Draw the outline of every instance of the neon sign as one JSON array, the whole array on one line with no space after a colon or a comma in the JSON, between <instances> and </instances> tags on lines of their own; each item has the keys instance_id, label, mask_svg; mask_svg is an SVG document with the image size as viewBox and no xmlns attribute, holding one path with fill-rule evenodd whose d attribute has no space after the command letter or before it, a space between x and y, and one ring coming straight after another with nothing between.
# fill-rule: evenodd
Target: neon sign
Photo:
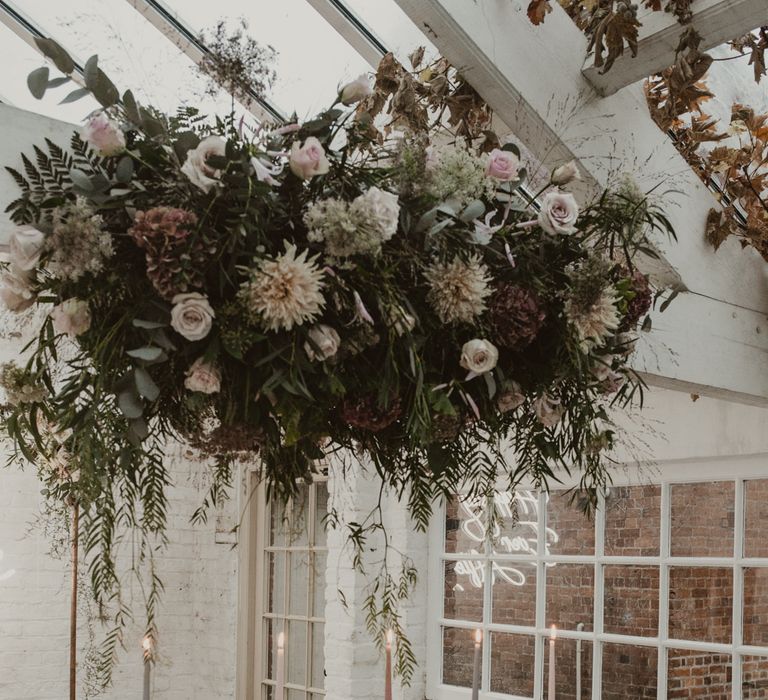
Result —
<instances>
[{"instance_id":1,"label":"neon sign","mask_svg":"<svg viewBox=\"0 0 768 700\"><path fill-rule=\"evenodd\" d=\"M16 571L14 569L10 569L4 572L0 572L0 582L5 581L9 579L15 575ZM0 548L0 563L4 557L4 552Z\"/></svg>"},{"instance_id":2,"label":"neon sign","mask_svg":"<svg viewBox=\"0 0 768 700\"><path fill-rule=\"evenodd\" d=\"M538 554L539 538L539 496L531 491L516 491L495 494L493 501L496 517L490 536L490 542L494 545L491 553L534 555ZM466 576L473 587L480 588L484 585L487 570L484 549L486 541L486 517L488 500L482 496L470 498L459 498L460 531L472 542L479 544L480 548L470 548L468 553L484 559L456 561L454 570L457 575ZM521 569L504 562L493 561L491 567L492 583L499 581L522 587L526 582L526 575ZM560 541L557 532L550 528L544 528L544 554L549 555L551 545ZM502 527L506 520L513 524L510 532L502 535ZM456 589L463 590L462 584L457 584Z\"/></svg>"}]
</instances>

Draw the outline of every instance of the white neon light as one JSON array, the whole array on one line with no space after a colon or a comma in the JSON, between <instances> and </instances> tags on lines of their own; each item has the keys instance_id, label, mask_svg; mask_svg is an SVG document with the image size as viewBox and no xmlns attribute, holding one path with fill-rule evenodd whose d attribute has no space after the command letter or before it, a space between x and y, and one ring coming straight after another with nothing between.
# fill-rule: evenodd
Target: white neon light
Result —
<instances>
[{"instance_id":1,"label":"white neon light","mask_svg":"<svg viewBox=\"0 0 768 700\"><path fill-rule=\"evenodd\" d=\"M492 553L538 555L539 503L538 495L531 491L516 491L511 494L507 492L495 494L493 500L497 518L490 536L495 546ZM486 540L486 525L487 499L480 497L463 497L459 499L459 514L462 519L460 529L469 540L483 546ZM454 571L458 575L466 576L473 587L481 588L485 582L485 553L481 549L471 548L468 553L484 558L476 560L463 560L455 563ZM492 565L492 583L499 581L518 586L525 585L527 575L519 568L495 561ZM545 554L550 554L550 546L559 542L559 534L548 526L545 530ZM505 520L512 520L516 515L518 519L513 535L502 535L502 525Z\"/></svg>"},{"instance_id":2,"label":"white neon light","mask_svg":"<svg viewBox=\"0 0 768 700\"><path fill-rule=\"evenodd\" d=\"M14 569L10 569L4 572L0 572L0 582L8 580L16 574L16 572ZM4 553L2 549L0 549L0 563L4 557Z\"/></svg>"}]
</instances>

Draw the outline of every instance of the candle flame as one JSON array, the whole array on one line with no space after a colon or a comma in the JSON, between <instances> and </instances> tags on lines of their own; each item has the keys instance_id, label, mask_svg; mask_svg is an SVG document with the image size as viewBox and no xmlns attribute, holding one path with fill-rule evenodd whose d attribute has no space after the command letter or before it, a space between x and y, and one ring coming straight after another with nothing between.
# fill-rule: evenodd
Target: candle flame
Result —
<instances>
[{"instance_id":1,"label":"candle flame","mask_svg":"<svg viewBox=\"0 0 768 700\"><path fill-rule=\"evenodd\" d=\"M555 640L557 635L557 630L556 625L552 624L550 630L550 638L551 640Z\"/></svg>"},{"instance_id":2,"label":"candle flame","mask_svg":"<svg viewBox=\"0 0 768 700\"><path fill-rule=\"evenodd\" d=\"M475 643L478 644L478 645L482 643L483 633L482 635L482 630L478 629L474 633Z\"/></svg>"},{"instance_id":3,"label":"candle flame","mask_svg":"<svg viewBox=\"0 0 768 700\"><path fill-rule=\"evenodd\" d=\"M285 637L284 632L280 632L278 635L277 640L277 646L278 650L282 650L284 649L284 645Z\"/></svg>"},{"instance_id":4,"label":"candle flame","mask_svg":"<svg viewBox=\"0 0 768 700\"><path fill-rule=\"evenodd\" d=\"M142 640L142 648L147 652L151 652L153 645L153 641L151 636L147 634Z\"/></svg>"},{"instance_id":5,"label":"candle flame","mask_svg":"<svg viewBox=\"0 0 768 700\"><path fill-rule=\"evenodd\" d=\"M386 633L386 644L391 647L393 642L394 637L394 633L393 630L389 629Z\"/></svg>"}]
</instances>

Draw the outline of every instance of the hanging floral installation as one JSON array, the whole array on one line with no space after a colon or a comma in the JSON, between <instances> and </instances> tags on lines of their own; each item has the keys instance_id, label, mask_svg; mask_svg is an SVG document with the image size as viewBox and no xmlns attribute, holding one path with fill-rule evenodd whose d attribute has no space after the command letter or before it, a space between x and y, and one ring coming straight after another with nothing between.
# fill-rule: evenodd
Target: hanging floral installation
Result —
<instances>
[{"instance_id":1,"label":"hanging floral installation","mask_svg":"<svg viewBox=\"0 0 768 700\"><path fill-rule=\"evenodd\" d=\"M343 87L330 108L304 124L248 126L233 116L206 120L190 108L169 116L139 104L129 90L121 95L93 57L85 67L86 88L103 106L66 148L48 141L13 174L22 194L7 207L16 225L0 296L17 313L35 305L44 309L43 324L18 363L5 364L0 377L7 399L4 423L18 454L38 466L50 499L76 503L95 600L114 623L106 651L114 657L127 616L115 556L116 544L130 531L147 572L148 634L155 635L155 610L162 586L151 563L156 544L164 542L169 478L164 452L170 440L185 442L211 461L211 487L195 519L226 494L238 460L257 464L274 497L289 498L330 453L358 454L408 506L417 528L425 528L437 499L460 490L489 495L501 481L513 485L525 477L545 487L559 468L581 472L583 491L593 499L609 479L609 452L615 437L608 410L642 397L642 382L627 363L653 298L648 279L634 267L637 254L653 255L650 237L673 234L664 214L626 179L588 204L566 190L580 174L572 162L556 169L539 193L527 192L519 148L491 132L491 112L462 76L441 59L425 67L417 51L410 70L385 56L371 86L365 76ZM372 598L368 610L371 630L400 628L396 610ZM75 69L70 57L51 40L40 40L40 47L66 77ZM30 86L38 96L62 82L44 68L30 75ZM398 645L397 668L407 677L411 657L408 645ZM350 526L351 537L359 543L365 532ZM391 588L376 589L390 602Z\"/></svg>"}]
</instances>

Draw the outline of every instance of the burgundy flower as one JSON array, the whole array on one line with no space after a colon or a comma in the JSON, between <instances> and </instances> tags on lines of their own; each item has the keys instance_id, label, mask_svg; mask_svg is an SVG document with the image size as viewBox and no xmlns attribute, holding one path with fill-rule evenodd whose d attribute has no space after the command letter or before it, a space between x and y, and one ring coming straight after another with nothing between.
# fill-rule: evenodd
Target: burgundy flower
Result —
<instances>
[{"instance_id":1,"label":"burgundy flower","mask_svg":"<svg viewBox=\"0 0 768 700\"><path fill-rule=\"evenodd\" d=\"M546 315L535 292L520 286L510 283L502 283L495 288L488 305L488 313L494 342L503 347L514 350L521 350L528 346L537 336L544 322Z\"/></svg>"},{"instance_id":2,"label":"burgundy flower","mask_svg":"<svg viewBox=\"0 0 768 700\"><path fill-rule=\"evenodd\" d=\"M642 317L648 312L652 304L652 292L648 276L636 270L631 277L631 283L632 291L636 294L628 304L627 311L621 327L624 330L634 328Z\"/></svg>"},{"instance_id":3,"label":"burgundy flower","mask_svg":"<svg viewBox=\"0 0 768 700\"><path fill-rule=\"evenodd\" d=\"M353 427L374 432L381 431L396 421L402 413L402 405L399 397L390 400L385 409L379 405L376 395L370 394L362 397L345 399L342 406L341 413L343 420Z\"/></svg>"}]
</instances>

